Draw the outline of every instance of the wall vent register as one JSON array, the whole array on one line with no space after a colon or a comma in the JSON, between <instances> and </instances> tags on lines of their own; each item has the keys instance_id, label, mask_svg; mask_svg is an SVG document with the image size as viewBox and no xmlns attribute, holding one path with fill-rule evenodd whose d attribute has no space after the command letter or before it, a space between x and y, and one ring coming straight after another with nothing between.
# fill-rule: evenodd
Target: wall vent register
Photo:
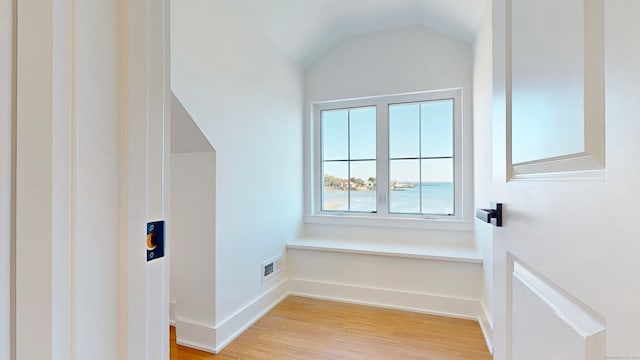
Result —
<instances>
[{"instance_id":1,"label":"wall vent register","mask_svg":"<svg viewBox=\"0 0 640 360\"><path fill-rule=\"evenodd\" d=\"M262 276L262 280L263 282L277 274L281 270L282 266L282 256L280 255L265 261L262 264L261 270Z\"/></svg>"}]
</instances>

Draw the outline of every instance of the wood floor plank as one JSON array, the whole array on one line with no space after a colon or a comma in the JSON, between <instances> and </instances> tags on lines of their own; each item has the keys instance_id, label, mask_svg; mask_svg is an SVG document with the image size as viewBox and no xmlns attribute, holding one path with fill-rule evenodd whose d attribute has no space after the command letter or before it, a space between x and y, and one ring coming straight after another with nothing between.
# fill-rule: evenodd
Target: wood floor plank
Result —
<instances>
[{"instance_id":1,"label":"wood floor plank","mask_svg":"<svg viewBox=\"0 0 640 360\"><path fill-rule=\"evenodd\" d=\"M473 321L327 301L291 296L282 302L230 344L218 356L180 346L175 345L175 330L171 327L171 360L228 360L232 359L333 360L339 359L368 360L491 360L490 355L477 322Z\"/></svg>"}]
</instances>

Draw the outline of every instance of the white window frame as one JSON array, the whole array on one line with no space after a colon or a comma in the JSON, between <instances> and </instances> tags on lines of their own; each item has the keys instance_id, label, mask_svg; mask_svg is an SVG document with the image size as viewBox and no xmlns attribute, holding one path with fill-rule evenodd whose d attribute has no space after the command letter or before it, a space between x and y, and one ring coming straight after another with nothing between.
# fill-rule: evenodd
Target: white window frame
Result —
<instances>
[{"instance_id":1,"label":"white window frame","mask_svg":"<svg viewBox=\"0 0 640 360\"><path fill-rule=\"evenodd\" d=\"M309 176L311 194L309 204L309 215L305 217L305 222L310 223L343 224L385 226L396 224L401 220L402 227L424 227L425 223L440 222L440 228L445 223L460 222L464 220L463 197L463 101L461 88L449 89L351 99L316 102L311 104L311 155L312 163ZM389 180L389 137L388 114L389 105L408 103L454 99L454 147L453 151L454 173L454 215L397 214L388 212ZM377 119L376 137L377 161L376 172L377 184L386 184L377 187L377 213L367 213L330 211L322 211L321 206L322 193L321 124L321 112L325 111L368 106L375 106ZM445 228L451 227L445 224Z\"/></svg>"}]
</instances>

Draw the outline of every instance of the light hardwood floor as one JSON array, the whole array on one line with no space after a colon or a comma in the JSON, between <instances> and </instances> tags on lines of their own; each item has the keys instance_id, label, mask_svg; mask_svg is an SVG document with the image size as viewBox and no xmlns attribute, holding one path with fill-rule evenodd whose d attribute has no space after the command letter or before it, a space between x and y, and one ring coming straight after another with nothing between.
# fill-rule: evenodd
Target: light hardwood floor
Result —
<instances>
[{"instance_id":1,"label":"light hardwood floor","mask_svg":"<svg viewBox=\"0 0 640 360\"><path fill-rule=\"evenodd\" d=\"M491 359L479 327L475 321L457 319L320 300L291 296L282 302L229 345L218 356L175 345L175 330L171 327L171 360L242 359L277 359L286 360L329 359L333 360L352 359L402 360L407 359L440 360L480 360Z\"/></svg>"}]
</instances>

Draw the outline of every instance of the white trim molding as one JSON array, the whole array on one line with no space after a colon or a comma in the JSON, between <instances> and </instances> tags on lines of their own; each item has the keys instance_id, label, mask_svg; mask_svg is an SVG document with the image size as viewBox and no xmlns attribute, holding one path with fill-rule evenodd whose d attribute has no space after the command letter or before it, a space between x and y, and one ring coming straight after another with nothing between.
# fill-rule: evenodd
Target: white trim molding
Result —
<instances>
[{"instance_id":1,"label":"white trim molding","mask_svg":"<svg viewBox=\"0 0 640 360\"><path fill-rule=\"evenodd\" d=\"M216 354L216 330L214 327L204 324L200 324L193 321L177 318L175 322L176 330L176 344L203 351Z\"/></svg>"},{"instance_id":2,"label":"white trim molding","mask_svg":"<svg viewBox=\"0 0 640 360\"><path fill-rule=\"evenodd\" d=\"M392 228L412 229L427 230L437 230L454 231L469 232L473 231L473 221L458 220L454 219L432 218L425 217L419 218L404 218L382 217L375 218L371 216L352 214L347 215L340 213L335 214L320 214L304 216L304 223L309 224L358 226Z\"/></svg>"},{"instance_id":3,"label":"white trim molding","mask_svg":"<svg viewBox=\"0 0 640 360\"><path fill-rule=\"evenodd\" d=\"M174 301L170 301L169 306L169 320L170 326L176 326L176 319L175 312L176 302Z\"/></svg>"},{"instance_id":4,"label":"white trim molding","mask_svg":"<svg viewBox=\"0 0 640 360\"><path fill-rule=\"evenodd\" d=\"M465 319L477 320L480 312L480 302L476 299L469 299L440 295L428 294L369 287L296 279L289 279L290 295L307 297L342 302L421 313Z\"/></svg>"},{"instance_id":5,"label":"white trim molding","mask_svg":"<svg viewBox=\"0 0 640 360\"><path fill-rule=\"evenodd\" d=\"M493 355L493 319L484 302L480 302L481 311L478 317L478 322L485 340L489 352Z\"/></svg>"},{"instance_id":6,"label":"white trim molding","mask_svg":"<svg viewBox=\"0 0 640 360\"><path fill-rule=\"evenodd\" d=\"M286 244L287 249L317 251L339 253L346 253L368 255L443 261L453 262L482 264L482 257L474 247L452 246L442 246L423 244L414 244L397 242L393 244L384 243L362 242L339 240L315 239L300 239L291 241Z\"/></svg>"},{"instance_id":7,"label":"white trim molding","mask_svg":"<svg viewBox=\"0 0 640 360\"><path fill-rule=\"evenodd\" d=\"M288 281L284 280L273 287L219 323L214 326L203 324L187 319L176 318L175 324L176 328L176 343L185 346L210 353L217 354L272 309L276 306L289 295L288 286Z\"/></svg>"},{"instance_id":8,"label":"white trim molding","mask_svg":"<svg viewBox=\"0 0 640 360\"><path fill-rule=\"evenodd\" d=\"M216 327L216 354L220 351L277 305L289 295L288 281L284 280L239 310L235 313L219 323Z\"/></svg>"},{"instance_id":9,"label":"white trim molding","mask_svg":"<svg viewBox=\"0 0 640 360\"><path fill-rule=\"evenodd\" d=\"M0 56L0 318L4 320L0 321L0 359L6 360L15 358L15 304L13 300L15 292L15 244L14 240L15 224L15 145L16 124L15 119L15 75L16 54L15 39L16 35L14 17L16 12L14 2L9 0L0 0L0 47L1 51Z\"/></svg>"},{"instance_id":10,"label":"white trim molding","mask_svg":"<svg viewBox=\"0 0 640 360\"><path fill-rule=\"evenodd\" d=\"M542 353L537 353L542 359L562 349L565 358L583 358L589 360L604 359L606 352L606 330L605 319L599 314L524 264L514 259L512 278L509 293L510 298L508 311L511 315L510 324L507 335L512 345L512 355L524 354L532 345L544 343L549 345Z\"/></svg>"}]
</instances>

